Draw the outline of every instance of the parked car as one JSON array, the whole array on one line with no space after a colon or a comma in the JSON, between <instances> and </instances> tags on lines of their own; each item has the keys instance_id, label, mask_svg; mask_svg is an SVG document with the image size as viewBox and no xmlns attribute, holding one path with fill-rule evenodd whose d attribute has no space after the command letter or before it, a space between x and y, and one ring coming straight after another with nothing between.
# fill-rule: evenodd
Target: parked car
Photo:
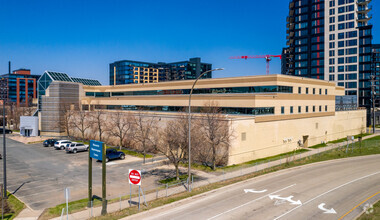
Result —
<instances>
[{"instance_id":1,"label":"parked car","mask_svg":"<svg viewBox=\"0 0 380 220\"><path fill-rule=\"evenodd\" d=\"M106 162L108 162L110 160L119 159L124 160L125 158L125 154L123 152L119 151L118 151L115 149L107 149L106 152Z\"/></svg>"},{"instance_id":2,"label":"parked car","mask_svg":"<svg viewBox=\"0 0 380 220\"><path fill-rule=\"evenodd\" d=\"M13 132L13 131L5 128L5 134L12 134ZM3 134L3 129L1 126L0 130L0 134Z\"/></svg>"},{"instance_id":3,"label":"parked car","mask_svg":"<svg viewBox=\"0 0 380 220\"><path fill-rule=\"evenodd\" d=\"M48 139L44 141L43 144L44 147L54 146L54 145L57 141L57 139Z\"/></svg>"},{"instance_id":4,"label":"parked car","mask_svg":"<svg viewBox=\"0 0 380 220\"><path fill-rule=\"evenodd\" d=\"M67 144L71 144L72 142L68 140L60 140L56 142L55 143L54 145L55 149L60 150L64 150Z\"/></svg>"},{"instance_id":5,"label":"parked car","mask_svg":"<svg viewBox=\"0 0 380 220\"><path fill-rule=\"evenodd\" d=\"M72 142L71 144L67 144L66 147L66 151L67 153L71 152L76 153L80 151L88 151L89 147L89 146L82 143L80 143Z\"/></svg>"}]
</instances>

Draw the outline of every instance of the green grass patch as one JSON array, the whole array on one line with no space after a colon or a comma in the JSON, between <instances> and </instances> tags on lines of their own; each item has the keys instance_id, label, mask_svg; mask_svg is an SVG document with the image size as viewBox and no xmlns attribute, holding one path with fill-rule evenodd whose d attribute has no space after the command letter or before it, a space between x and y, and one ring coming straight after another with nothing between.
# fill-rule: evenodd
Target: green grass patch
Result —
<instances>
[{"instance_id":1,"label":"green grass patch","mask_svg":"<svg viewBox=\"0 0 380 220\"><path fill-rule=\"evenodd\" d=\"M379 220L380 218L380 201L376 202L373 206L373 209L367 211L369 211L368 213L364 212L357 220Z\"/></svg>"},{"instance_id":2,"label":"green grass patch","mask_svg":"<svg viewBox=\"0 0 380 220\"><path fill-rule=\"evenodd\" d=\"M15 218L25 207L24 203L23 203L20 201L13 195L8 192L7 191L8 199L4 200L4 219L10 220ZM1 211L1 204L0 206L0 213ZM1 202L1 197L0 199L0 204Z\"/></svg>"},{"instance_id":3,"label":"green grass patch","mask_svg":"<svg viewBox=\"0 0 380 220\"><path fill-rule=\"evenodd\" d=\"M347 136L346 138L342 138L337 140L327 142L330 143L334 144L338 143L341 143L347 141ZM364 137L372 134L368 133L362 133L364 134L360 134L354 135L355 140L356 139L360 137L360 136L363 137Z\"/></svg>"},{"instance_id":4,"label":"green grass patch","mask_svg":"<svg viewBox=\"0 0 380 220\"><path fill-rule=\"evenodd\" d=\"M354 135L355 140L356 139L360 137L363 137L368 136L373 134L369 133L364 133L362 134Z\"/></svg>"},{"instance_id":5,"label":"green grass patch","mask_svg":"<svg viewBox=\"0 0 380 220\"><path fill-rule=\"evenodd\" d=\"M338 139L333 141L329 141L328 143L336 144L337 143L341 143L347 141L347 138L340 138L342 139Z\"/></svg>"},{"instance_id":6,"label":"green grass patch","mask_svg":"<svg viewBox=\"0 0 380 220\"><path fill-rule=\"evenodd\" d=\"M285 157L296 155L310 151L307 149L299 149L293 151L276 155L264 158L262 158L250 161L244 163L231 165L229 166L221 167L217 167L216 170L212 170L212 168L211 167L200 164L192 164L192 168L194 169L203 171L208 172L220 172L224 171L227 172L247 167L251 167L250 166L268 161L271 161L278 160ZM180 163L181 166L187 167L187 163Z\"/></svg>"},{"instance_id":7,"label":"green grass patch","mask_svg":"<svg viewBox=\"0 0 380 220\"><path fill-rule=\"evenodd\" d=\"M314 145L308 148L318 149L319 148L325 147L328 145L324 143L319 144L315 145Z\"/></svg>"},{"instance_id":8,"label":"green grass patch","mask_svg":"<svg viewBox=\"0 0 380 220\"><path fill-rule=\"evenodd\" d=\"M27 144L32 144L43 143L45 141L41 140L43 141L37 141L31 142L27 142Z\"/></svg>"},{"instance_id":9,"label":"green grass patch","mask_svg":"<svg viewBox=\"0 0 380 220\"><path fill-rule=\"evenodd\" d=\"M179 180L176 179L176 177L166 178L168 179L159 180L158 182L162 184L174 184L182 182L187 180L188 176L186 173L185 175L181 175L179 176Z\"/></svg>"},{"instance_id":10,"label":"green grass patch","mask_svg":"<svg viewBox=\"0 0 380 220\"><path fill-rule=\"evenodd\" d=\"M118 147L108 147L107 145L107 148L112 149L116 149L117 151L122 151L123 152L127 155L129 155L137 157L142 158L144 157L143 153L138 152L126 149L127 148L123 148L120 150L119 149ZM146 158L151 158L154 156L150 154L146 154L145 157Z\"/></svg>"}]
</instances>

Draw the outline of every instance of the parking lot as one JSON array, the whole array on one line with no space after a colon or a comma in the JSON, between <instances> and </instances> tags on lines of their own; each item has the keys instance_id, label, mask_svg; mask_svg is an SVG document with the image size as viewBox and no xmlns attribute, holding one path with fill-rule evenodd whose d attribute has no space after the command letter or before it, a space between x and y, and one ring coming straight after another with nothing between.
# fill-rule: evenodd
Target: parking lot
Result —
<instances>
[{"instance_id":1,"label":"parking lot","mask_svg":"<svg viewBox=\"0 0 380 220\"><path fill-rule=\"evenodd\" d=\"M88 194L88 152L78 152L77 154L67 153L61 150L55 150L54 147L43 147L41 143L35 144L24 144L7 138L7 181L8 191L14 194L34 210L41 210L45 208L52 207L58 204L64 203L64 187L70 187L70 201L86 198ZM128 169L135 169L148 170L160 164L159 162L152 163L151 159L147 164L143 165L141 159L127 155L125 160L110 161L107 165L107 199L118 197L120 195L127 195L129 192L129 185L127 177ZM93 194L101 197L101 163L93 160ZM155 187L157 178L151 178L144 183ZM3 162L1 161L0 167L1 183L3 178ZM0 151L3 155L2 145L3 145L1 136L0 145Z\"/></svg>"}]
</instances>

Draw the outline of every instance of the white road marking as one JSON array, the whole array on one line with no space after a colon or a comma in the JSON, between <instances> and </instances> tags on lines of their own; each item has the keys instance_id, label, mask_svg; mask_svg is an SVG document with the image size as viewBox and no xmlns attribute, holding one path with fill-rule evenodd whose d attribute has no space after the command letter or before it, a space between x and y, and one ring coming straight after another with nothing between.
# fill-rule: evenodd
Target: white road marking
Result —
<instances>
[{"instance_id":1,"label":"white road marking","mask_svg":"<svg viewBox=\"0 0 380 220\"><path fill-rule=\"evenodd\" d=\"M280 200L284 200L289 202L293 205L302 205L302 202L300 200L296 201L295 201L291 199L295 196L290 196L285 198L281 197L278 195L269 195L269 197L272 201L275 197L275 199Z\"/></svg>"},{"instance_id":2,"label":"white road marking","mask_svg":"<svg viewBox=\"0 0 380 220\"><path fill-rule=\"evenodd\" d=\"M256 191L253 189L244 189L245 194L246 193L250 192L251 193L263 193L267 191L267 189L262 190L260 191Z\"/></svg>"},{"instance_id":3,"label":"white road marking","mask_svg":"<svg viewBox=\"0 0 380 220\"><path fill-rule=\"evenodd\" d=\"M252 203L261 199L265 198L270 195L284 190L294 186L297 184L293 184L291 185L276 191L268 194L264 196L258 198L249 202L243 204L232 209L228 210L224 212L214 216L210 218L207 219L209 220L214 219L223 215L230 212L235 210Z\"/></svg>"},{"instance_id":4,"label":"white road marking","mask_svg":"<svg viewBox=\"0 0 380 220\"><path fill-rule=\"evenodd\" d=\"M322 210L322 212L323 210L325 214L337 214L335 210L333 208L329 209L324 208L325 204L326 203L320 203L322 204L318 205L318 208Z\"/></svg>"},{"instance_id":5,"label":"white road marking","mask_svg":"<svg viewBox=\"0 0 380 220\"><path fill-rule=\"evenodd\" d=\"M317 196L298 206L279 216L273 219L275 220L279 219L283 217L288 214L304 205L305 205L313 201L318 198L327 194L340 188L355 182L372 176L376 175L380 173L380 170L379 172L373 173L356 179L348 182L339 186L336 187L324 193Z\"/></svg>"}]
</instances>

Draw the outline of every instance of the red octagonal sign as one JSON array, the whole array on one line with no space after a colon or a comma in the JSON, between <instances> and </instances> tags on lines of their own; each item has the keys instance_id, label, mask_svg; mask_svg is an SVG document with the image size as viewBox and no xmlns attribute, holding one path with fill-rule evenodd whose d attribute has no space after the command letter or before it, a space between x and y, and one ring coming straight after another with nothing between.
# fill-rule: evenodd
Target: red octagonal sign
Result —
<instances>
[{"instance_id":1,"label":"red octagonal sign","mask_svg":"<svg viewBox=\"0 0 380 220\"><path fill-rule=\"evenodd\" d=\"M135 185L141 185L141 171L137 170L129 169L129 183Z\"/></svg>"}]
</instances>

